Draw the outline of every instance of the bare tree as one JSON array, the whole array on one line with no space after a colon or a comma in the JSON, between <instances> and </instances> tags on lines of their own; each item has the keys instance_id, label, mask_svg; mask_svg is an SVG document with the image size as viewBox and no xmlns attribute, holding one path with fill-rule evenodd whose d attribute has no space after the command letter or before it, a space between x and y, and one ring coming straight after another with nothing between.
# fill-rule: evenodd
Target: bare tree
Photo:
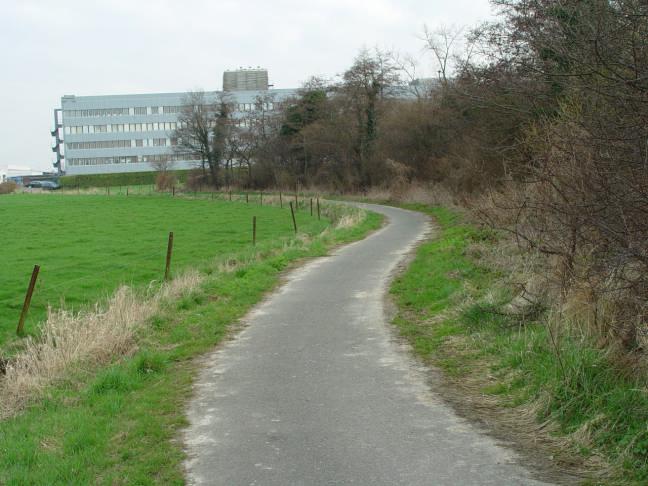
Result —
<instances>
[{"instance_id":1,"label":"bare tree","mask_svg":"<svg viewBox=\"0 0 648 486\"><path fill-rule=\"evenodd\" d=\"M424 26L424 40L427 48L432 52L438 67L438 75L444 84L447 83L448 77L453 74L455 61L458 55L458 44L463 35L464 28L455 26L443 26L443 25L431 31L427 26Z\"/></svg>"},{"instance_id":2,"label":"bare tree","mask_svg":"<svg viewBox=\"0 0 648 486\"><path fill-rule=\"evenodd\" d=\"M157 172L163 174L173 170L175 164L172 158L168 156L162 156L160 157L155 157L153 160L149 161L149 165Z\"/></svg>"},{"instance_id":3,"label":"bare tree","mask_svg":"<svg viewBox=\"0 0 648 486\"><path fill-rule=\"evenodd\" d=\"M174 132L173 136L177 141L173 151L180 154L190 155L198 159L205 179L213 185L219 184L219 172L221 161L226 152L225 144L228 138L227 134L233 109L229 100L223 95L214 100L209 100L203 91L189 92L183 101L183 106L178 119L178 127Z\"/></svg>"},{"instance_id":4,"label":"bare tree","mask_svg":"<svg viewBox=\"0 0 648 486\"><path fill-rule=\"evenodd\" d=\"M354 61L353 65L343 74L343 81L339 91L345 95L357 124L357 142L356 146L357 156L356 160L361 186L371 185L371 174L369 168L373 148L378 132L378 117L381 103L390 89L401 84L398 68L394 65L391 54L377 50L372 53L364 48Z\"/></svg>"}]
</instances>

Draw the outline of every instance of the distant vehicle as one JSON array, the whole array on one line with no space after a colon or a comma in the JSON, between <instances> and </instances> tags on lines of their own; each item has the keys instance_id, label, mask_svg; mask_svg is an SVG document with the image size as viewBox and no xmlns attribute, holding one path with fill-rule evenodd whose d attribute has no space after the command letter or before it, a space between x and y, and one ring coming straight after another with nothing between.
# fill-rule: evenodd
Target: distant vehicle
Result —
<instances>
[{"instance_id":1,"label":"distant vehicle","mask_svg":"<svg viewBox=\"0 0 648 486\"><path fill-rule=\"evenodd\" d=\"M60 189L61 185L56 182L52 181L39 181L40 187L45 190L55 190Z\"/></svg>"},{"instance_id":2,"label":"distant vehicle","mask_svg":"<svg viewBox=\"0 0 648 486\"><path fill-rule=\"evenodd\" d=\"M26 187L31 188L41 188L42 186L42 181L30 181L30 182L26 184Z\"/></svg>"}]
</instances>

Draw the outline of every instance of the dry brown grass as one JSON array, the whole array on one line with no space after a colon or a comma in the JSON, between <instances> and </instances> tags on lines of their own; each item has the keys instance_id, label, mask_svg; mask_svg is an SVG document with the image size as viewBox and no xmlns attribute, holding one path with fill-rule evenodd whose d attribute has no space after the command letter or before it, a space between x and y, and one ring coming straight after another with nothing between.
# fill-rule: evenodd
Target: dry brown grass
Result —
<instances>
[{"instance_id":1,"label":"dry brown grass","mask_svg":"<svg viewBox=\"0 0 648 486\"><path fill-rule=\"evenodd\" d=\"M425 184L416 182L409 184L400 184L388 187L375 187L360 195L372 201L383 202L381 201L409 204L441 205L454 208L458 207L458 202L455 195L443 185L439 184ZM361 196L358 194L351 194L351 196Z\"/></svg>"},{"instance_id":2,"label":"dry brown grass","mask_svg":"<svg viewBox=\"0 0 648 486\"><path fill-rule=\"evenodd\" d=\"M125 286L120 287L103 307L97 304L90 310L74 313L64 309L49 312L38 337L25 339L24 347L6 367L6 374L0 382L0 418L5 418L15 414L52 384L64 378L73 367L80 366L84 369L93 369L100 365L111 362L117 357L127 355L137 348L136 335L149 319L159 311L162 304L194 290L201 284L203 277L194 272L189 272L164 285L147 296L142 296Z\"/></svg>"},{"instance_id":3,"label":"dry brown grass","mask_svg":"<svg viewBox=\"0 0 648 486\"><path fill-rule=\"evenodd\" d=\"M17 184L12 181L8 181L0 183L0 194L9 194L15 192L17 188Z\"/></svg>"},{"instance_id":4,"label":"dry brown grass","mask_svg":"<svg viewBox=\"0 0 648 486\"><path fill-rule=\"evenodd\" d=\"M343 215L339 217L335 223L335 228L339 229L343 228L347 228L355 226L361 223L366 217L366 213L364 210L353 208L354 209Z\"/></svg>"}]
</instances>

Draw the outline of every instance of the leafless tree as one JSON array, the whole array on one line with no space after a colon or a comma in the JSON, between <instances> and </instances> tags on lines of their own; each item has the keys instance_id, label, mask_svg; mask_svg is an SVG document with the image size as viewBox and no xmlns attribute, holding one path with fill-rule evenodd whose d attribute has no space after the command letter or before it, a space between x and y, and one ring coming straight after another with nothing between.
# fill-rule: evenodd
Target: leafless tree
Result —
<instances>
[{"instance_id":1,"label":"leafless tree","mask_svg":"<svg viewBox=\"0 0 648 486\"><path fill-rule=\"evenodd\" d=\"M427 48L434 56L438 69L439 78L445 83L447 83L448 77L452 76L454 69L454 62L458 56L459 44L463 36L464 28L456 26L441 26L432 30L424 25L424 40Z\"/></svg>"},{"instance_id":2,"label":"leafless tree","mask_svg":"<svg viewBox=\"0 0 648 486\"><path fill-rule=\"evenodd\" d=\"M370 165L372 158L372 152L378 132L378 123L381 104L388 92L402 83L397 66L393 62L393 56L377 49L372 52L363 49L354 61L353 65L343 74L342 83L339 90L346 98L356 124L356 163L361 185L366 186L371 184L371 176Z\"/></svg>"},{"instance_id":3,"label":"leafless tree","mask_svg":"<svg viewBox=\"0 0 648 486\"><path fill-rule=\"evenodd\" d=\"M171 157L166 156L162 156L151 161L149 163L154 170L159 173L163 174L173 170L175 164Z\"/></svg>"},{"instance_id":4,"label":"leafless tree","mask_svg":"<svg viewBox=\"0 0 648 486\"><path fill-rule=\"evenodd\" d=\"M178 119L178 128L174 131L173 138L177 140L174 150L178 154L189 155L198 159L204 178L214 185L219 184L219 172L221 161L226 152L225 144L228 138L227 133L233 108L230 101L223 95L213 100L209 100L203 91L193 91L188 94L183 101L183 106Z\"/></svg>"}]
</instances>

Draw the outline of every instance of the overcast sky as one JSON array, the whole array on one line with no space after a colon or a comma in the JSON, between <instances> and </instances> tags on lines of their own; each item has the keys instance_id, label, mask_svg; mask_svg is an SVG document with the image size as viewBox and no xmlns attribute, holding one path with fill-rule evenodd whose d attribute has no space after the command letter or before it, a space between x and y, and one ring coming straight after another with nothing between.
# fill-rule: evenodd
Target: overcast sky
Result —
<instances>
[{"instance_id":1,"label":"overcast sky","mask_svg":"<svg viewBox=\"0 0 648 486\"><path fill-rule=\"evenodd\" d=\"M184 91L192 89L216 90L222 88L222 71L243 66L260 66L269 69L270 82L278 88L297 87L312 74L331 78L345 70L362 47L377 47L412 54L421 60L421 75L436 72L430 56L424 52L421 37L424 25L433 28L440 25L472 25L488 18L491 12L488 0L240 0L96 0L2 0L0 23L1 66L0 91L0 132L3 138L0 148L0 168L15 164L48 171L54 158L49 133L55 108L64 94L86 95Z\"/></svg>"}]
</instances>

